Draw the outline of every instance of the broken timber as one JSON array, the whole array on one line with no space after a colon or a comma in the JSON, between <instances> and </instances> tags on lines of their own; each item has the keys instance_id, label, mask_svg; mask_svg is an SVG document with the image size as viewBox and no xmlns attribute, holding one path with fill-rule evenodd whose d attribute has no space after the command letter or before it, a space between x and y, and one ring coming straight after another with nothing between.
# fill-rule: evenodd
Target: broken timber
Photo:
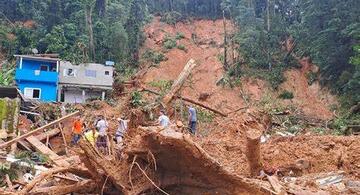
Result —
<instances>
[{"instance_id":1,"label":"broken timber","mask_svg":"<svg viewBox=\"0 0 360 195\"><path fill-rule=\"evenodd\" d=\"M77 111L73 113L72 113L61 118L51 122L41 127L24 134L24 135L19 136L14 139L11 140L7 142L0 144L0 149L8 146L19 141L20 140L24 139L34 134L39 131L46 129L53 126L66 119L77 115L81 112Z\"/></svg>"},{"instance_id":2,"label":"broken timber","mask_svg":"<svg viewBox=\"0 0 360 195\"><path fill-rule=\"evenodd\" d=\"M175 95L180 89L184 83L187 78L190 74L193 68L196 66L195 61L196 60L190 59L185 66L181 73L180 73L178 77L173 84L168 94L164 96L163 100L163 104L168 105L171 101Z\"/></svg>"},{"instance_id":3,"label":"broken timber","mask_svg":"<svg viewBox=\"0 0 360 195\"><path fill-rule=\"evenodd\" d=\"M30 136L26 138L26 139L35 149L43 154L44 154L49 157L50 160L54 162L57 166L61 166L63 167L71 165L66 161L64 160L60 160L60 156L58 155L41 142L35 137L34 136Z\"/></svg>"},{"instance_id":4,"label":"broken timber","mask_svg":"<svg viewBox=\"0 0 360 195\"><path fill-rule=\"evenodd\" d=\"M193 100L189 98L178 95L176 95L174 96L185 101L196 105L211 111L224 117L225 117L229 114L226 114L222 112L204 104L195 100ZM157 95L161 95L161 94L155 91L149 89L143 88L142 91L146 91Z\"/></svg>"},{"instance_id":5,"label":"broken timber","mask_svg":"<svg viewBox=\"0 0 360 195\"><path fill-rule=\"evenodd\" d=\"M84 158L81 159L85 165L87 161L93 167L98 167L95 170L101 169L104 174L119 192L118 194L133 195L144 194L158 190L164 193L172 194L170 191L172 186L181 186L184 191L191 189L200 189L199 193L193 194L213 194L210 192L216 192L219 194L246 194L270 194L261 188L260 182L242 177L227 170L196 143L192 141L190 137L170 129L159 132L159 127L140 127L136 129L141 137L134 139L124 151L132 160L123 160L121 161L107 160L104 156L97 154L92 145L83 140L78 143L84 152ZM150 152L153 158L148 157ZM187 194L179 192L178 194Z\"/></svg>"}]
</instances>

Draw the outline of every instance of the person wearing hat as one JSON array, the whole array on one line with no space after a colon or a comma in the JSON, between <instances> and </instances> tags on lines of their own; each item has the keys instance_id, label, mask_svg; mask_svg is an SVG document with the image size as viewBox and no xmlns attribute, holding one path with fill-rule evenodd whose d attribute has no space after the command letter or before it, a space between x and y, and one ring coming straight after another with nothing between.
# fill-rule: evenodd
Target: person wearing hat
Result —
<instances>
[{"instance_id":1,"label":"person wearing hat","mask_svg":"<svg viewBox=\"0 0 360 195\"><path fill-rule=\"evenodd\" d=\"M129 120L125 120L125 117L123 116L119 117L121 118L117 118L118 123L118 127L116 132L115 135L116 140L117 144L121 144L123 140L124 136L124 135L128 129L128 124Z\"/></svg>"}]
</instances>

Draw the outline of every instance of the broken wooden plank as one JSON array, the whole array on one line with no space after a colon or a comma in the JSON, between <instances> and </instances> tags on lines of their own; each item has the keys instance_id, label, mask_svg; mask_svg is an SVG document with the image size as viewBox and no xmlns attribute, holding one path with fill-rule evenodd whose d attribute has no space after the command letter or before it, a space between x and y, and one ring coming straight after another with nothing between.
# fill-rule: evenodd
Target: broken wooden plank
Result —
<instances>
[{"instance_id":1,"label":"broken wooden plank","mask_svg":"<svg viewBox=\"0 0 360 195\"><path fill-rule=\"evenodd\" d=\"M57 124L62 121L68 118L78 115L81 112L77 111L61 118L51 122L41 127L24 134L24 135L19 136L16 138L2 144L0 144L0 149L8 146L19 141L20 140L25 139L25 138L30 136L34 134L39 131L43 130Z\"/></svg>"},{"instance_id":2,"label":"broken wooden plank","mask_svg":"<svg viewBox=\"0 0 360 195\"><path fill-rule=\"evenodd\" d=\"M47 139L48 136L50 138L55 136L59 134L60 132L60 130L56 128L57 129L53 129L40 134L35 136L38 140L42 141Z\"/></svg>"},{"instance_id":3,"label":"broken wooden plank","mask_svg":"<svg viewBox=\"0 0 360 195\"><path fill-rule=\"evenodd\" d=\"M59 129L54 129L49 131L48 131L40 134L36 136L35 136L39 141L43 141L43 140L47 139L48 135L49 137L50 138L57 135L60 131ZM18 141L18 144L20 144L20 146L29 151L32 151L30 144L29 144L25 141L22 140Z\"/></svg>"},{"instance_id":4,"label":"broken wooden plank","mask_svg":"<svg viewBox=\"0 0 360 195\"><path fill-rule=\"evenodd\" d=\"M21 147L22 146L25 150L29 151L33 151L31 150L31 146L26 142L22 140L20 140L19 142L18 140L18 145L19 143Z\"/></svg>"},{"instance_id":5,"label":"broken wooden plank","mask_svg":"<svg viewBox=\"0 0 360 195\"><path fill-rule=\"evenodd\" d=\"M7 184L9 189L12 190L13 190L13 185L8 174L5 175L5 180Z\"/></svg>"},{"instance_id":6,"label":"broken wooden plank","mask_svg":"<svg viewBox=\"0 0 360 195\"><path fill-rule=\"evenodd\" d=\"M53 162L58 166L68 166L71 165L67 162L63 160L60 160L60 156L58 155L41 142L35 137L34 136L30 136L25 139L36 149L36 150L49 157L49 159Z\"/></svg>"},{"instance_id":7,"label":"broken wooden plank","mask_svg":"<svg viewBox=\"0 0 360 195\"><path fill-rule=\"evenodd\" d=\"M280 194L284 195L287 194L284 190L283 186L280 183L277 177L275 176L271 176L267 175L267 178L273 188L276 193L276 194Z\"/></svg>"},{"instance_id":8,"label":"broken wooden plank","mask_svg":"<svg viewBox=\"0 0 360 195\"><path fill-rule=\"evenodd\" d=\"M75 178L73 178L71 177L58 174L54 175L54 177L61 179L67 180L70 181L77 182L80 181Z\"/></svg>"},{"instance_id":9,"label":"broken wooden plank","mask_svg":"<svg viewBox=\"0 0 360 195\"><path fill-rule=\"evenodd\" d=\"M30 192L28 193L31 195L42 195L55 194L60 195L77 193L82 194L90 194L95 191L96 191L97 186L95 182L92 180L83 180L85 181L80 181L74 184L66 185L53 186L49 187L39 188L34 189Z\"/></svg>"},{"instance_id":10,"label":"broken wooden plank","mask_svg":"<svg viewBox=\"0 0 360 195\"><path fill-rule=\"evenodd\" d=\"M62 126L61 122L60 124L59 122L59 128L63 139L65 150L66 156L68 153L68 148L65 136Z\"/></svg>"},{"instance_id":11,"label":"broken wooden plank","mask_svg":"<svg viewBox=\"0 0 360 195\"><path fill-rule=\"evenodd\" d=\"M190 59L185 66L181 73L180 73L178 77L173 84L169 92L165 95L163 99L163 103L166 105L172 100L175 95L181 88L187 78L190 74L193 68L196 66L195 61L196 60Z\"/></svg>"},{"instance_id":12,"label":"broken wooden plank","mask_svg":"<svg viewBox=\"0 0 360 195\"><path fill-rule=\"evenodd\" d=\"M40 114L38 113L26 111L20 110L20 113L24 114L28 114L38 116L40 116Z\"/></svg>"}]
</instances>

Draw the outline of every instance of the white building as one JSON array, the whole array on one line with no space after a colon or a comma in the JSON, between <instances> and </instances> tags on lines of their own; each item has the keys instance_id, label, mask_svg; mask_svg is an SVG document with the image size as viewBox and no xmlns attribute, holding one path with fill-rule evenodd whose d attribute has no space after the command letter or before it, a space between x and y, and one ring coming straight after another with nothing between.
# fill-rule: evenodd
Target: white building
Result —
<instances>
[{"instance_id":1,"label":"white building","mask_svg":"<svg viewBox=\"0 0 360 195\"><path fill-rule=\"evenodd\" d=\"M114 71L113 64L107 65L91 63L82 64L74 65L69 62L65 61L60 61L59 81L59 85L58 100L62 102L69 103L84 103L86 99L93 98L105 99L106 92L112 90L113 80L113 73Z\"/></svg>"}]
</instances>

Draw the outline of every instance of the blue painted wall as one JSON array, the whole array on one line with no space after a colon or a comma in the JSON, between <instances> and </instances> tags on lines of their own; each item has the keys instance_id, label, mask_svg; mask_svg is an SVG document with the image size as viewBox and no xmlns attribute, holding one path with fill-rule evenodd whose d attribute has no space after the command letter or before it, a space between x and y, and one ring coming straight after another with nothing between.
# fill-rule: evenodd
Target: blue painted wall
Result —
<instances>
[{"instance_id":1,"label":"blue painted wall","mask_svg":"<svg viewBox=\"0 0 360 195\"><path fill-rule=\"evenodd\" d=\"M56 71L56 63L46 62L37 60L23 59L22 65L22 69L37 70L39 70L41 65L45 65L49 66L49 70L53 70ZM19 60L18 62L18 68L19 66Z\"/></svg>"},{"instance_id":2,"label":"blue painted wall","mask_svg":"<svg viewBox=\"0 0 360 195\"><path fill-rule=\"evenodd\" d=\"M58 74L56 71L56 63L46 62L38 60L23 59L22 64L22 69L20 69L19 64L20 61L18 61L17 66L15 77L16 82L18 87L24 95L24 88L37 88L41 89L40 98L43 102L56 101L57 99L58 78ZM40 70L40 65L45 65L49 66L49 71L40 71L40 74L36 75L34 70Z\"/></svg>"},{"instance_id":3,"label":"blue painted wall","mask_svg":"<svg viewBox=\"0 0 360 195\"><path fill-rule=\"evenodd\" d=\"M24 95L24 88L37 88L41 89L40 100L46 102L56 101L57 99L57 85L52 85L48 83L38 82L24 81L20 81L22 82L17 83L19 89Z\"/></svg>"}]
</instances>

